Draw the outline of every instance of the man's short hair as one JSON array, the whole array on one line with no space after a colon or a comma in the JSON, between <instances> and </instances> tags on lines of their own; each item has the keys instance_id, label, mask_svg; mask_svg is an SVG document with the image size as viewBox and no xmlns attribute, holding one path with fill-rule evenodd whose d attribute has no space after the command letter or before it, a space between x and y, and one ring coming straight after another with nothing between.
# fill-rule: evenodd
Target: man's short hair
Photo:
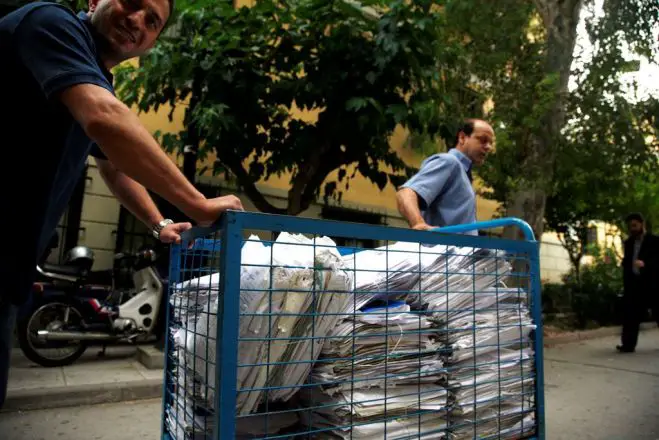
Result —
<instances>
[{"instance_id":1,"label":"man's short hair","mask_svg":"<svg viewBox=\"0 0 659 440\"><path fill-rule=\"evenodd\" d=\"M632 221L637 221L643 224L644 222L644 218L641 213L635 212L628 215L627 216L625 220L626 223L630 223Z\"/></svg>"}]
</instances>

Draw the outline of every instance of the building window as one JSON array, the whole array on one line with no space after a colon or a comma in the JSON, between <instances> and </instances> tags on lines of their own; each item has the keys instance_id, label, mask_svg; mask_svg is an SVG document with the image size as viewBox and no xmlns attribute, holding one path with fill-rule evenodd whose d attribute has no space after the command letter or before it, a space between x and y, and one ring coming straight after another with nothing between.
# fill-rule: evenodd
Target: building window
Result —
<instances>
[{"instance_id":1,"label":"building window","mask_svg":"<svg viewBox=\"0 0 659 440\"><path fill-rule=\"evenodd\" d=\"M588 255L592 254L594 248L599 247L598 234L598 229L593 226L588 228L587 233L585 247L585 253Z\"/></svg>"}]
</instances>

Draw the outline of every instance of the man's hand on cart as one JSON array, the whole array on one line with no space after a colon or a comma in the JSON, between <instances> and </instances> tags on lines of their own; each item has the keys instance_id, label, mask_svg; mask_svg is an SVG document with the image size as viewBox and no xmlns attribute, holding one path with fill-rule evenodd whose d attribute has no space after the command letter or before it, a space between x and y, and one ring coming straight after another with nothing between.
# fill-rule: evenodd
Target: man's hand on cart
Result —
<instances>
[{"instance_id":1,"label":"man's hand on cart","mask_svg":"<svg viewBox=\"0 0 659 440\"><path fill-rule=\"evenodd\" d=\"M436 229L436 227L431 226L424 222L420 223L418 223L413 226L412 228L415 230L427 231L428 230Z\"/></svg>"},{"instance_id":2,"label":"man's hand on cart","mask_svg":"<svg viewBox=\"0 0 659 440\"><path fill-rule=\"evenodd\" d=\"M244 209L239 198L234 195L225 196L209 199L205 199L201 204L201 208L198 213L195 214L194 219L200 226L209 226L216 222L221 215L228 210L234 210L243 211Z\"/></svg>"},{"instance_id":3,"label":"man's hand on cart","mask_svg":"<svg viewBox=\"0 0 659 440\"><path fill-rule=\"evenodd\" d=\"M161 242L167 244L176 243L180 243L181 239L181 234L186 231L192 228L192 224L188 222L183 222L181 223L175 223L166 225L159 234L159 238Z\"/></svg>"}]
</instances>

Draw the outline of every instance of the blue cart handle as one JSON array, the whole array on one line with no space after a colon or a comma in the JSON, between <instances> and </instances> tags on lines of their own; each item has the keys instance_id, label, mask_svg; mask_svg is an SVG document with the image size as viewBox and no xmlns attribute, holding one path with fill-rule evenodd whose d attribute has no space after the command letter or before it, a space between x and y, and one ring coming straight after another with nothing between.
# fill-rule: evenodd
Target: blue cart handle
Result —
<instances>
[{"instance_id":1,"label":"blue cart handle","mask_svg":"<svg viewBox=\"0 0 659 440\"><path fill-rule=\"evenodd\" d=\"M516 226L520 228L524 234L526 241L535 241L535 236L532 229L528 223L518 218L511 218L504 218L487 221L436 228L431 230L435 232L450 233L462 233L475 230L488 229L509 226Z\"/></svg>"}]
</instances>

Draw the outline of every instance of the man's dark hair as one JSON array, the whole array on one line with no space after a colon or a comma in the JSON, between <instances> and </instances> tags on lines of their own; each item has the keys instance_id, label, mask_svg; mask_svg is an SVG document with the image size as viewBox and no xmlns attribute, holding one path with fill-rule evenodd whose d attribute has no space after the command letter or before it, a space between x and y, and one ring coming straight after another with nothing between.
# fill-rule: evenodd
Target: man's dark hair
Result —
<instances>
[{"instance_id":1,"label":"man's dark hair","mask_svg":"<svg viewBox=\"0 0 659 440\"><path fill-rule=\"evenodd\" d=\"M625 222L628 223L632 221L637 221L643 224L644 222L644 218L641 213L635 212L630 214L625 218Z\"/></svg>"},{"instance_id":2,"label":"man's dark hair","mask_svg":"<svg viewBox=\"0 0 659 440\"><path fill-rule=\"evenodd\" d=\"M475 123L478 119L470 119L472 118L463 120L455 135L454 143L453 147L458 146L460 133L464 133L466 136L470 136L473 132Z\"/></svg>"}]
</instances>

